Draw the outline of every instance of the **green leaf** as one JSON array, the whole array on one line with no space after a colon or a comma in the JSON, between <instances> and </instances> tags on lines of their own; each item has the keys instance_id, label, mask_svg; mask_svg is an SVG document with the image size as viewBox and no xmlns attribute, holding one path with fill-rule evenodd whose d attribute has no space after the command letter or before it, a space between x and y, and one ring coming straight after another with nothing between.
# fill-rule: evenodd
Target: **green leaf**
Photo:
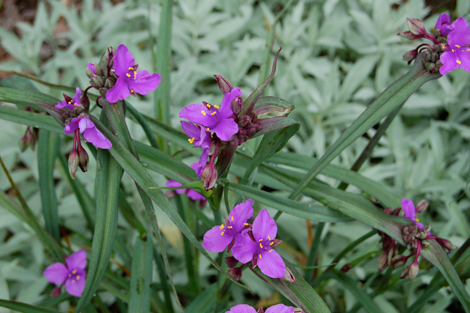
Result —
<instances>
[{"instance_id":1,"label":"green leaf","mask_svg":"<svg viewBox=\"0 0 470 313\"><path fill-rule=\"evenodd\" d=\"M96 212L96 223L92 245L92 249L90 257L89 268L85 288L75 310L78 313L89 303L99 286L109 262L112 251L117 229L118 203L118 196L121 177L123 172L120 166L111 156L108 150L99 149L97 159L97 168L95 186ZM104 118L104 111L101 116Z\"/></svg>"},{"instance_id":2,"label":"green leaf","mask_svg":"<svg viewBox=\"0 0 470 313\"><path fill-rule=\"evenodd\" d=\"M424 52L419 54L412 69L406 74L392 84L356 119L328 149L320 159L310 170L304 178L291 194L290 198L295 198L308 184L315 177L337 156L352 143L374 125L400 105L416 91L422 85L428 81L441 77L440 73L431 74L422 67Z\"/></svg>"},{"instance_id":3,"label":"green leaf","mask_svg":"<svg viewBox=\"0 0 470 313\"><path fill-rule=\"evenodd\" d=\"M14 301L2 300L0 298L0 306L20 312L25 313L61 313L63 312L59 311L53 309L41 307L24 303Z\"/></svg>"},{"instance_id":4,"label":"green leaf","mask_svg":"<svg viewBox=\"0 0 470 313\"><path fill-rule=\"evenodd\" d=\"M10 107L4 106L0 104L0 117L1 119L25 125L43 129L59 133L63 133L64 129L50 116L45 115L18 109Z\"/></svg>"},{"instance_id":5,"label":"green leaf","mask_svg":"<svg viewBox=\"0 0 470 313\"><path fill-rule=\"evenodd\" d=\"M216 302L218 301L217 296L217 284L212 284L207 288L200 294L185 308L185 312L198 313L203 313L210 312L211 308L213 308Z\"/></svg>"},{"instance_id":6,"label":"green leaf","mask_svg":"<svg viewBox=\"0 0 470 313\"><path fill-rule=\"evenodd\" d=\"M257 122L261 124L261 128L253 133L253 135L249 138L255 138L259 136L273 132L290 126L294 129L296 129L294 133L300 128L300 123L290 118L283 116L277 116L279 117L274 117L261 119Z\"/></svg>"},{"instance_id":7,"label":"green leaf","mask_svg":"<svg viewBox=\"0 0 470 313\"><path fill-rule=\"evenodd\" d=\"M315 221L324 222L339 222L350 221L351 219L344 215L328 208L328 207L303 203L285 198L280 196L251 187L233 183L229 183L227 187L231 190L236 192L236 193L264 204L270 207L294 216Z\"/></svg>"},{"instance_id":8,"label":"green leaf","mask_svg":"<svg viewBox=\"0 0 470 313\"><path fill-rule=\"evenodd\" d=\"M132 273L130 291L129 312L142 313L147 313L150 309L150 283L152 280L152 243L150 237L145 241L138 237L135 244L132 265Z\"/></svg>"},{"instance_id":9,"label":"green leaf","mask_svg":"<svg viewBox=\"0 0 470 313\"><path fill-rule=\"evenodd\" d=\"M42 206L46 229L57 242L60 242L59 222L58 211L58 205L53 174L55 160L60 148L60 136L56 133L52 133L46 130L41 129L39 132L38 149L37 153L38 161L39 185Z\"/></svg>"},{"instance_id":10,"label":"green leaf","mask_svg":"<svg viewBox=\"0 0 470 313\"><path fill-rule=\"evenodd\" d=\"M381 311L369 296L367 293L360 289L357 282L349 276L343 273L337 272L328 272L321 276L325 279L332 278L336 280L343 286L349 290L357 300L361 303L365 310L371 313L376 313Z\"/></svg>"},{"instance_id":11,"label":"green leaf","mask_svg":"<svg viewBox=\"0 0 470 313\"><path fill-rule=\"evenodd\" d=\"M29 90L25 90L12 88L0 87L0 101L8 102L18 104L31 106L36 107L42 109L46 111L58 121L61 126L64 123L62 110L55 108L55 105L59 103L59 100L55 98L45 94L38 92Z\"/></svg>"},{"instance_id":12,"label":"green leaf","mask_svg":"<svg viewBox=\"0 0 470 313\"><path fill-rule=\"evenodd\" d=\"M273 279L261 273L257 266L253 271L254 273L272 286L296 306L302 309L304 313L313 313L330 312L325 302L302 276L288 261L284 260L286 267L292 274L295 278L295 282L290 282L280 279Z\"/></svg>"}]
</instances>

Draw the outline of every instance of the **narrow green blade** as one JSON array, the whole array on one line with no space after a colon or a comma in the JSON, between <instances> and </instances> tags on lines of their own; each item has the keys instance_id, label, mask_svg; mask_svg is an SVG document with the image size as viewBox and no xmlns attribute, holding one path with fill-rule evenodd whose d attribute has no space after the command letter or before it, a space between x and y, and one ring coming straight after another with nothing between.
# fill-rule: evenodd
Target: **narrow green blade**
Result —
<instances>
[{"instance_id":1,"label":"narrow green blade","mask_svg":"<svg viewBox=\"0 0 470 313\"><path fill-rule=\"evenodd\" d=\"M144 241L141 238L137 238L134 250L132 265L132 273L130 291L129 308L129 312L142 313L148 313L150 309L150 284L152 280L152 243L150 238Z\"/></svg>"},{"instance_id":2,"label":"narrow green blade","mask_svg":"<svg viewBox=\"0 0 470 313\"><path fill-rule=\"evenodd\" d=\"M2 300L0 298L0 306L20 312L25 313L61 313L63 312L59 311L48 308L41 307L24 303L14 301Z\"/></svg>"}]
</instances>

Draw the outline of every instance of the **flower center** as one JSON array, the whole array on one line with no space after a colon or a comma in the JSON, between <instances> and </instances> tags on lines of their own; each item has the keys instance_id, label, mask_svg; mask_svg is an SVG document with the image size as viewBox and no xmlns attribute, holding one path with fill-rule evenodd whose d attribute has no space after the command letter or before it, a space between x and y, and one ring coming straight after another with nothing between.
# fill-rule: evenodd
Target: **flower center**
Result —
<instances>
[{"instance_id":1,"label":"flower center","mask_svg":"<svg viewBox=\"0 0 470 313\"><path fill-rule=\"evenodd\" d=\"M129 68L129 72L125 75L129 78L131 78L132 75L133 77L133 79L136 80L137 71L133 68L135 67L129 67L128 70Z\"/></svg>"},{"instance_id":2,"label":"flower center","mask_svg":"<svg viewBox=\"0 0 470 313\"><path fill-rule=\"evenodd\" d=\"M76 283L77 281L81 279L81 275L79 274L77 274L77 269L72 270L74 271L69 272L68 276L69 278L70 280L71 278L72 283Z\"/></svg>"},{"instance_id":3,"label":"flower center","mask_svg":"<svg viewBox=\"0 0 470 313\"><path fill-rule=\"evenodd\" d=\"M78 106L80 105L74 102L72 101L74 100L71 100L67 103L69 104L73 104L74 106Z\"/></svg>"},{"instance_id":4,"label":"flower center","mask_svg":"<svg viewBox=\"0 0 470 313\"><path fill-rule=\"evenodd\" d=\"M230 220L226 219L225 220L225 221L227 225L225 229L225 225L223 224L220 225L220 229L224 231L221 232L221 236L223 236L225 233L232 234L233 230L232 222L234 221L234 217L232 216Z\"/></svg>"},{"instance_id":5,"label":"flower center","mask_svg":"<svg viewBox=\"0 0 470 313\"><path fill-rule=\"evenodd\" d=\"M259 242L259 246L258 250L259 254L259 258L262 258L261 252L264 251L268 251L268 253L273 251L273 249L271 249L274 244L274 240L272 240L268 235L267 239L259 239L258 244Z\"/></svg>"}]
</instances>

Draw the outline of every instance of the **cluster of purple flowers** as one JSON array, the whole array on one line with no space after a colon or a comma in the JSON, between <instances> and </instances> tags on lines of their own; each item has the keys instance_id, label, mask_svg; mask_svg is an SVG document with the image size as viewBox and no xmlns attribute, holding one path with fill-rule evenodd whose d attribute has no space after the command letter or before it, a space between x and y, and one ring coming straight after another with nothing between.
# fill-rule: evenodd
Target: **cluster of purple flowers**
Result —
<instances>
[{"instance_id":1,"label":"cluster of purple flowers","mask_svg":"<svg viewBox=\"0 0 470 313\"><path fill-rule=\"evenodd\" d=\"M282 304L278 304L270 307L265 311L261 306L257 312L253 307L245 304L241 304L235 306L230 309L230 311L226 311L225 313L300 313L304 312L300 309L294 309L293 307L284 305Z\"/></svg>"},{"instance_id":2,"label":"cluster of purple flowers","mask_svg":"<svg viewBox=\"0 0 470 313\"><path fill-rule=\"evenodd\" d=\"M439 17L437 21L432 35L427 32L422 21L418 19L410 18L407 19L409 31L403 32L399 29L399 35L411 40L420 39L429 39L434 45L426 44L421 44L416 49L409 51L404 55L403 59L409 63L417 57L418 53L424 50L428 50L429 61L427 65L427 69L434 73L438 69L442 76L453 70L460 68L470 72L470 27L467 21L462 17L457 19L451 24L450 17L447 13L442 13Z\"/></svg>"},{"instance_id":3,"label":"cluster of purple flowers","mask_svg":"<svg viewBox=\"0 0 470 313\"><path fill-rule=\"evenodd\" d=\"M146 71L137 71L138 66L135 62L133 56L129 51L126 46L121 44L117 49L115 54L112 47L108 48L99 65L89 63L87 67L87 73L90 77L92 85L86 88L82 97L82 91L77 86L74 98L64 94L64 100L58 103L55 107L62 110L63 116L65 123L64 132L67 134L74 134L73 148L69 156L69 170L73 179L79 166L84 173L87 169L88 155L81 145L80 138L80 133L86 141L101 149L110 149L112 146L111 142L99 131L89 117L89 109L90 103L86 92L91 88L97 88L103 97L103 94L108 102L113 103L126 98L131 94L134 96L138 93L144 95L158 87L161 79L159 74L151 74Z\"/></svg>"},{"instance_id":4,"label":"cluster of purple flowers","mask_svg":"<svg viewBox=\"0 0 470 313\"><path fill-rule=\"evenodd\" d=\"M233 277L239 279L241 276L241 270L247 263L252 262L253 267L258 266L262 273L273 278L284 278L286 271L286 267L282 258L273 248L281 242L281 240L276 239L277 227L275 220L271 217L266 209L261 210L259 214L254 220L253 224L249 224L248 220L252 218L253 214L253 201L250 199L235 206L231 211L228 217L224 219L225 223L214 227L205 233L203 240L203 247L210 252L223 252L227 247L227 253L232 253L235 263L230 257L226 259L226 263L231 269L231 273ZM240 262L244 265L235 269L236 261Z\"/></svg>"},{"instance_id":5,"label":"cluster of purple flowers","mask_svg":"<svg viewBox=\"0 0 470 313\"><path fill-rule=\"evenodd\" d=\"M84 289L86 278L86 274L85 270L87 263L86 254L86 250L80 250L65 258L65 264L57 262L47 267L43 273L48 281L60 287L55 288L52 295L56 297L60 295L62 286L65 286L66 291L72 296L79 297L82 295Z\"/></svg>"},{"instance_id":6,"label":"cluster of purple flowers","mask_svg":"<svg viewBox=\"0 0 470 313\"><path fill-rule=\"evenodd\" d=\"M402 216L416 224L413 226L407 226L403 228L403 239L409 249L414 251L407 256L398 256L398 249L396 241L384 233L380 232L382 245L384 252L378 257L378 268L382 270L389 266L396 268L400 267L406 264L409 258L415 256L413 261L410 266L405 267L400 277L402 278L409 277L410 281L415 278L419 271L419 265L418 260L422 247L428 244L426 240L435 239L443 248L449 252L456 248L451 242L447 240L434 235L430 231L431 227L423 225L417 217L417 214L423 212L428 206L428 202L424 200L420 201L415 208L415 206L412 200L406 199L402 199L401 208L394 209L390 208L384 209L384 213L393 216Z\"/></svg>"}]
</instances>

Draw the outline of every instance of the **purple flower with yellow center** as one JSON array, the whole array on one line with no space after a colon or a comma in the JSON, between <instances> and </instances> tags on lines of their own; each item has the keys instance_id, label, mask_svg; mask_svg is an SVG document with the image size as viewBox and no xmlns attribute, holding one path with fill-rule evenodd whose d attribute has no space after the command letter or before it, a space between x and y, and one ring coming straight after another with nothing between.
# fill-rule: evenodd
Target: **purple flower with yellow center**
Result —
<instances>
[{"instance_id":1,"label":"purple flower with yellow center","mask_svg":"<svg viewBox=\"0 0 470 313\"><path fill-rule=\"evenodd\" d=\"M439 30L441 36L445 36L449 34L453 29L453 27L450 22L450 16L446 13L442 13L439 17L436 23L435 28L437 30Z\"/></svg>"},{"instance_id":2,"label":"purple flower with yellow center","mask_svg":"<svg viewBox=\"0 0 470 313\"><path fill-rule=\"evenodd\" d=\"M285 276L286 266L281 256L272 248L281 241L275 239L277 232L277 226L274 219L271 218L267 210L263 209L256 218L253 223L252 229L252 233L237 235L235 241L232 251L233 256L239 261L244 264L252 261L254 267L259 266L262 273L272 278L282 278Z\"/></svg>"},{"instance_id":3,"label":"purple flower with yellow center","mask_svg":"<svg viewBox=\"0 0 470 313\"><path fill-rule=\"evenodd\" d=\"M94 124L89 118L85 116L80 116L82 117L77 117L72 119L69 124L65 125L64 132L67 134L71 134L78 130L83 136L86 141L91 143L98 148L105 149L110 149L112 146L111 142L98 130Z\"/></svg>"},{"instance_id":4,"label":"purple flower with yellow center","mask_svg":"<svg viewBox=\"0 0 470 313\"><path fill-rule=\"evenodd\" d=\"M239 88L234 88L229 92L224 94L222 102L220 106L212 105L208 103L202 104L192 104L183 108L179 115L180 118L184 118L196 124L200 125L210 132L214 132L219 139L223 141L229 141L233 135L234 135L239 131L238 124L234 121L233 112L230 103L242 94Z\"/></svg>"},{"instance_id":5,"label":"purple flower with yellow center","mask_svg":"<svg viewBox=\"0 0 470 313\"><path fill-rule=\"evenodd\" d=\"M457 68L461 68L470 73L470 28L466 20L462 16L452 23L453 30L448 34L447 38L448 44L444 46L445 52L440 56L440 60L443 64L439 70L442 76L443 75Z\"/></svg>"},{"instance_id":6,"label":"purple flower with yellow center","mask_svg":"<svg viewBox=\"0 0 470 313\"><path fill-rule=\"evenodd\" d=\"M228 253L234 244L234 240L237 235L247 231L249 227L247 220L253 216L253 203L251 199L248 200L235 206L230 213L228 217L224 219L226 223L219 226L215 226L210 230L205 233L203 240L203 247L210 252L222 252L228 245Z\"/></svg>"},{"instance_id":7,"label":"purple flower with yellow center","mask_svg":"<svg viewBox=\"0 0 470 313\"><path fill-rule=\"evenodd\" d=\"M412 200L406 199L402 199L401 203L402 209L404 213L404 217L410 220L417 226L423 229L424 225L418 221L420 220L415 216L417 215L417 211Z\"/></svg>"},{"instance_id":8,"label":"purple flower with yellow center","mask_svg":"<svg viewBox=\"0 0 470 313\"><path fill-rule=\"evenodd\" d=\"M125 45L121 44L117 49L113 61L113 68L114 72L118 78L115 85L106 92L106 100L111 103L115 103L119 100L125 100L131 93L134 97L136 93L143 95L145 95L157 88L161 80L160 75L156 73L152 74L144 70L137 71L138 66L135 62L133 56Z\"/></svg>"},{"instance_id":9,"label":"purple flower with yellow center","mask_svg":"<svg viewBox=\"0 0 470 313\"><path fill-rule=\"evenodd\" d=\"M86 275L85 268L87 264L86 255L86 250L80 250L70 255L66 260L65 264L61 263L55 263L46 268L46 269L43 273L48 281L61 287L64 285L67 292L72 295L77 297L81 296L85 285Z\"/></svg>"},{"instance_id":10,"label":"purple flower with yellow center","mask_svg":"<svg viewBox=\"0 0 470 313\"><path fill-rule=\"evenodd\" d=\"M230 311L226 311L225 313L279 313L295 313L293 312L299 313L303 311L298 309L294 311L294 308L290 306L287 306L283 304L279 304L269 307L265 312L262 307L257 311L252 307L248 305L244 304L240 304L231 308Z\"/></svg>"},{"instance_id":11,"label":"purple flower with yellow center","mask_svg":"<svg viewBox=\"0 0 470 313\"><path fill-rule=\"evenodd\" d=\"M76 87L76 93L74 97L72 98L65 94L63 94L65 100L62 101L55 105L55 108L61 109L63 108L67 108L71 110L72 110L76 107L81 105L80 99L82 93L79 87Z\"/></svg>"}]
</instances>

